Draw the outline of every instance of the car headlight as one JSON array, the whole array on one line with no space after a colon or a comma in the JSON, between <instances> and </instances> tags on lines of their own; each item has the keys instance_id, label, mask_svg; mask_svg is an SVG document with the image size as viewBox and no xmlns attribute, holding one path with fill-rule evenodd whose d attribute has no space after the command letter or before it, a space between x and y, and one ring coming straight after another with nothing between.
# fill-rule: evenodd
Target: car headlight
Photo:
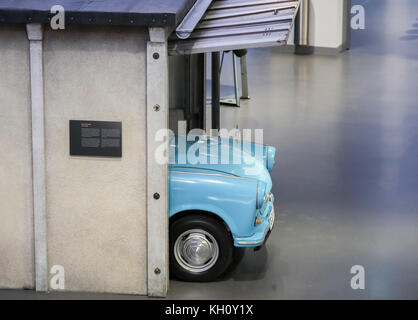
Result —
<instances>
[{"instance_id":1,"label":"car headlight","mask_svg":"<svg viewBox=\"0 0 418 320\"><path fill-rule=\"evenodd\" d=\"M257 194L256 203L257 209L258 209L262 208L265 197L266 185L266 183L262 181L258 181L257 190Z\"/></svg>"},{"instance_id":2,"label":"car headlight","mask_svg":"<svg viewBox=\"0 0 418 320\"><path fill-rule=\"evenodd\" d=\"M266 156L265 154L266 160L266 167L269 172L271 172L274 166L275 162L275 160L276 148L272 146L267 146L265 150L266 150Z\"/></svg>"}]
</instances>

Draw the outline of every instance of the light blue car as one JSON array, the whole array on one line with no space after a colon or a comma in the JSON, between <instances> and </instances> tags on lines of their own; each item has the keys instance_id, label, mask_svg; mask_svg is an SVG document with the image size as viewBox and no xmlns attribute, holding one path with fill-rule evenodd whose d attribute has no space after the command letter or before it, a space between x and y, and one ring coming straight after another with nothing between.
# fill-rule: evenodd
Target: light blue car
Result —
<instances>
[{"instance_id":1,"label":"light blue car","mask_svg":"<svg viewBox=\"0 0 418 320\"><path fill-rule=\"evenodd\" d=\"M274 226L274 198L271 192L272 182L269 172L274 166L276 148L269 146L264 146L251 143L238 143L233 140L208 137L197 137L197 142L186 142L177 136L170 137L169 188L170 246L170 267L172 274L183 281L212 281L224 273L233 260L234 247L261 247ZM189 155L197 155L199 162Z\"/></svg>"}]
</instances>

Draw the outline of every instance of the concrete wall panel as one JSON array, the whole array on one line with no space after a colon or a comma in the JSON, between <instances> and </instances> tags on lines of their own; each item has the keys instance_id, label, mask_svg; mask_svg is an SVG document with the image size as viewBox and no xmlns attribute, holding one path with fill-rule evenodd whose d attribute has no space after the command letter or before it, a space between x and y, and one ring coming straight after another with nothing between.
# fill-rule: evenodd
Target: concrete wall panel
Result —
<instances>
[{"instance_id":1,"label":"concrete wall panel","mask_svg":"<svg viewBox=\"0 0 418 320\"><path fill-rule=\"evenodd\" d=\"M32 190L31 135L30 89L29 76L29 44L26 33L25 25L9 25L1 24L0 29L0 129L1 145L0 170L0 288L34 288L34 263Z\"/></svg>"},{"instance_id":2,"label":"concrete wall panel","mask_svg":"<svg viewBox=\"0 0 418 320\"><path fill-rule=\"evenodd\" d=\"M146 122L146 82L146 43L148 36L145 29L135 28L72 27L62 31L46 30L44 49L47 173L48 266L61 265L65 268L66 290L147 294L146 248ZM89 120L122 121L123 149L121 158L73 157L69 156L69 120Z\"/></svg>"}]
</instances>

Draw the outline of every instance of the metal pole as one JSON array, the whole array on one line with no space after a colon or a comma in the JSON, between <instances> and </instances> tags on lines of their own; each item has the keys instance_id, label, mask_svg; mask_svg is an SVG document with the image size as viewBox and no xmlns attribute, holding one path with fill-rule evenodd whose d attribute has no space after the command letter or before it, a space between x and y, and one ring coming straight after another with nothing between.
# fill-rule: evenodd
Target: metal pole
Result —
<instances>
[{"instance_id":1,"label":"metal pole","mask_svg":"<svg viewBox=\"0 0 418 320\"><path fill-rule=\"evenodd\" d=\"M238 74L237 70L236 57L233 51L232 54L233 64L234 82L235 99L237 107L240 107L240 99L238 85Z\"/></svg>"},{"instance_id":2,"label":"metal pole","mask_svg":"<svg viewBox=\"0 0 418 320\"><path fill-rule=\"evenodd\" d=\"M298 45L308 46L309 44L309 27L308 29L309 23L309 0L300 0L299 14L298 25L298 36L299 42L298 40Z\"/></svg>"},{"instance_id":3,"label":"metal pole","mask_svg":"<svg viewBox=\"0 0 418 320\"><path fill-rule=\"evenodd\" d=\"M343 9L344 7L343 18L343 40L342 49L344 50L348 50L350 49L351 35L350 16L351 4L351 0L344 0Z\"/></svg>"},{"instance_id":4,"label":"metal pole","mask_svg":"<svg viewBox=\"0 0 418 320\"><path fill-rule=\"evenodd\" d=\"M304 55L313 53L313 47L309 47L309 0L300 0L299 9L298 13L296 17L295 26L295 54L302 54Z\"/></svg>"},{"instance_id":5,"label":"metal pole","mask_svg":"<svg viewBox=\"0 0 418 320\"><path fill-rule=\"evenodd\" d=\"M248 86L248 82L247 63L247 57L246 55L242 55L244 56L240 57L241 70L241 74L242 92L242 99L250 99Z\"/></svg>"},{"instance_id":6,"label":"metal pole","mask_svg":"<svg viewBox=\"0 0 418 320\"><path fill-rule=\"evenodd\" d=\"M212 129L219 130L220 128L220 52L212 52L211 56L212 64L212 121Z\"/></svg>"},{"instance_id":7,"label":"metal pole","mask_svg":"<svg viewBox=\"0 0 418 320\"><path fill-rule=\"evenodd\" d=\"M204 53L200 53L202 54L198 54L198 81L200 81L201 85L198 90L200 89L200 94L198 93L198 98L197 102L199 106L198 117L198 126L196 127L206 130L205 122L206 118L206 54Z\"/></svg>"}]
</instances>

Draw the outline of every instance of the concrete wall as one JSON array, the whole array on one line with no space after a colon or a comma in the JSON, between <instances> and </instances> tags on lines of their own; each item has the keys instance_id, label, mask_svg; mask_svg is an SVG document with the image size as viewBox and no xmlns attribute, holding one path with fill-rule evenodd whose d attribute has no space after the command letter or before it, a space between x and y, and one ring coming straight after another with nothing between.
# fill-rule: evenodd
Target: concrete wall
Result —
<instances>
[{"instance_id":1,"label":"concrete wall","mask_svg":"<svg viewBox=\"0 0 418 320\"><path fill-rule=\"evenodd\" d=\"M30 91L29 74L29 46L24 25L9 25L1 24L0 29L0 129L1 145L0 170L0 288L34 288L34 261L32 191L31 135Z\"/></svg>"},{"instance_id":2,"label":"concrete wall","mask_svg":"<svg viewBox=\"0 0 418 320\"><path fill-rule=\"evenodd\" d=\"M65 31L55 31L45 28L43 47L46 165L47 271L57 264L65 268L65 291L81 291L165 295L164 291L154 288L147 288L147 209L146 194L147 174L146 170L147 136L147 96L146 75L148 30L144 28L120 27L69 26ZM33 208L31 106L29 48L25 25L0 25L0 128L2 152L0 159L0 288L34 288L35 278L35 256ZM69 156L69 120L122 121L122 158L78 157ZM166 90L162 90L162 96L155 100L163 106L167 97L163 95Z\"/></svg>"},{"instance_id":3,"label":"concrete wall","mask_svg":"<svg viewBox=\"0 0 418 320\"><path fill-rule=\"evenodd\" d=\"M44 49L46 135L48 266L61 265L65 268L66 290L146 294L146 165L146 126L146 87L145 83L146 61L146 43L148 35L145 29L129 28L78 27L74 26L62 31L46 30ZM122 121L123 149L121 158L70 157L69 152L69 122L71 120L95 120Z\"/></svg>"},{"instance_id":4,"label":"concrete wall","mask_svg":"<svg viewBox=\"0 0 418 320\"><path fill-rule=\"evenodd\" d=\"M323 48L338 49L344 46L344 42L347 40L345 35L346 29L344 25L348 22L344 18L344 14L345 10L349 16L349 10L347 10L348 0L309 0L309 46ZM289 38L288 44L294 44L293 39L293 31Z\"/></svg>"},{"instance_id":5,"label":"concrete wall","mask_svg":"<svg viewBox=\"0 0 418 320\"><path fill-rule=\"evenodd\" d=\"M310 20L309 25L309 43L311 46L322 47L336 48L342 45L343 37L343 0L311 0L309 16Z\"/></svg>"}]
</instances>

